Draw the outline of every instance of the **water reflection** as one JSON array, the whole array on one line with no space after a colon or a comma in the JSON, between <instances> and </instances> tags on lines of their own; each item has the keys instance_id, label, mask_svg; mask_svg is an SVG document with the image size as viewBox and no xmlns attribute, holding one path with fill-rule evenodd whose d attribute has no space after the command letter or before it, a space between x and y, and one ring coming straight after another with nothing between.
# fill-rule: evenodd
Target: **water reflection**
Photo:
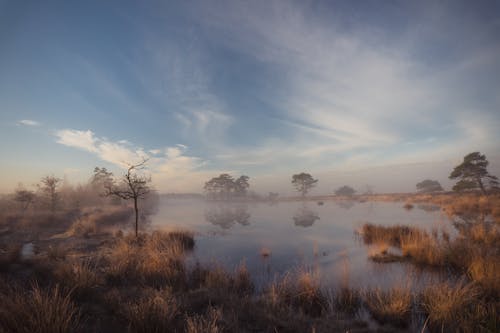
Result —
<instances>
[{"instance_id":1,"label":"water reflection","mask_svg":"<svg viewBox=\"0 0 500 333\"><path fill-rule=\"evenodd\" d=\"M338 206L347 210L351 209L356 203L355 201L348 201L338 200L340 201L336 201L336 203Z\"/></svg>"},{"instance_id":2,"label":"water reflection","mask_svg":"<svg viewBox=\"0 0 500 333\"><path fill-rule=\"evenodd\" d=\"M422 210L423 210L427 212L436 212L441 210L440 206L431 204L419 204L417 207Z\"/></svg>"},{"instance_id":3,"label":"water reflection","mask_svg":"<svg viewBox=\"0 0 500 333\"><path fill-rule=\"evenodd\" d=\"M205 220L209 222L214 225L218 226L224 229L229 229L237 223L241 225L246 226L250 224L249 220L251 216L248 212L248 208L245 206L239 206L235 207L230 205L219 205L211 207L205 211Z\"/></svg>"},{"instance_id":4,"label":"water reflection","mask_svg":"<svg viewBox=\"0 0 500 333\"><path fill-rule=\"evenodd\" d=\"M312 226L315 222L315 221L320 219L319 215L315 212L310 209L305 205L302 206L302 207L297 210L293 217L294 223L297 226L308 227Z\"/></svg>"}]
</instances>

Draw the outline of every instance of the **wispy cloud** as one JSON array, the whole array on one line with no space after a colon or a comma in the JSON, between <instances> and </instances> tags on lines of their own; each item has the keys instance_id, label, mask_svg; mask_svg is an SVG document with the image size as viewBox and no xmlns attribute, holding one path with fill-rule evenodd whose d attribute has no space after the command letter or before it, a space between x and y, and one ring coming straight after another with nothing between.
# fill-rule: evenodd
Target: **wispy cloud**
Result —
<instances>
[{"instance_id":1,"label":"wispy cloud","mask_svg":"<svg viewBox=\"0 0 500 333\"><path fill-rule=\"evenodd\" d=\"M360 21L354 29L346 29L334 20L313 20L307 7L280 1L263 6L240 3L225 3L231 8L223 12L208 7L202 21L216 36L231 26L231 36L220 42L239 53L269 65L282 76L279 86L264 97L279 112L283 121L288 127L287 135L290 139L281 141L266 137L257 147L249 147L251 158L245 150L240 153L230 147L229 152L221 152L221 156L236 163L282 163L285 154L289 157L329 158L335 164L344 159L352 161L357 153L380 161L396 156L406 142L416 142L412 154L431 153L438 147L453 148L446 155L458 154L459 146L448 145L448 139L460 137L460 142L488 145L492 138L498 136L492 126L473 126L478 121L462 122L463 114L472 115L467 107L474 99L467 84L473 72L491 65L492 54L499 55L497 47L478 54L470 52L463 59L457 58L446 66L437 68L415 56L422 39L414 30L401 31L408 39L396 40ZM489 106L479 105L473 113L481 118L495 111ZM433 144L423 140L424 137L433 137Z\"/></svg>"},{"instance_id":2,"label":"wispy cloud","mask_svg":"<svg viewBox=\"0 0 500 333\"><path fill-rule=\"evenodd\" d=\"M207 177L212 177L218 171L203 170L199 169L208 162L198 157L187 155L188 146L181 144L177 144L173 146L160 149L151 149L147 151L141 147L136 146L127 140L112 141L103 137L98 137L91 130L81 131L83 130L65 129L56 131L55 135L59 144L78 149L94 154L102 160L110 163L122 169L130 165L141 161L147 159L147 167L153 178L154 183L163 191L200 191L202 184L206 181Z\"/></svg>"},{"instance_id":3,"label":"wispy cloud","mask_svg":"<svg viewBox=\"0 0 500 333\"><path fill-rule=\"evenodd\" d=\"M18 121L18 124L28 126L38 126L42 125L38 122L34 120L25 119L23 120Z\"/></svg>"}]
</instances>

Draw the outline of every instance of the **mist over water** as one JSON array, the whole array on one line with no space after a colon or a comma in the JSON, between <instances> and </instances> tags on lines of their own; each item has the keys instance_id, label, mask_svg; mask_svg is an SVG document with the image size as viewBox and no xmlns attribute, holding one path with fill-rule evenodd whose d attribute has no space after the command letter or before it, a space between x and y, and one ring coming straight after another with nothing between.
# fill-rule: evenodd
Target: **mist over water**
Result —
<instances>
[{"instance_id":1,"label":"mist over water","mask_svg":"<svg viewBox=\"0 0 500 333\"><path fill-rule=\"evenodd\" d=\"M152 217L152 228L181 228L196 231L196 246L189 261L209 264L218 263L231 270L244 261L258 287L262 286L288 271L296 269L307 269L319 274L324 286L339 286L347 277L350 286L375 286L388 287L397 283L403 283L417 274L412 266L400 263L382 264L371 262L367 257L368 248L356 236L355 231L366 223L371 223L389 226L399 224L411 225L430 230L434 227L452 228L447 217L432 205L417 206L411 210L403 209L403 203L339 201L326 201L321 205L314 201L303 202L253 203L243 203L213 202L201 200L161 199L158 213ZM428 272L418 276L418 283L426 284L428 278L437 278ZM271 254L267 256L260 255L263 250Z\"/></svg>"}]
</instances>

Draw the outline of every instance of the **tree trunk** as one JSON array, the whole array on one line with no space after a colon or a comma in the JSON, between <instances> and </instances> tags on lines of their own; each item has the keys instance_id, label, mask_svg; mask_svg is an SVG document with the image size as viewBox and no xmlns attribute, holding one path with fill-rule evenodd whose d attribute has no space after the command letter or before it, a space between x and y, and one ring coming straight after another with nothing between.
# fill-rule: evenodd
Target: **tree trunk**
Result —
<instances>
[{"instance_id":1,"label":"tree trunk","mask_svg":"<svg viewBox=\"0 0 500 333\"><path fill-rule=\"evenodd\" d=\"M138 236L138 210L137 201L137 197L134 197L134 201L135 217L135 233L136 239Z\"/></svg>"}]
</instances>

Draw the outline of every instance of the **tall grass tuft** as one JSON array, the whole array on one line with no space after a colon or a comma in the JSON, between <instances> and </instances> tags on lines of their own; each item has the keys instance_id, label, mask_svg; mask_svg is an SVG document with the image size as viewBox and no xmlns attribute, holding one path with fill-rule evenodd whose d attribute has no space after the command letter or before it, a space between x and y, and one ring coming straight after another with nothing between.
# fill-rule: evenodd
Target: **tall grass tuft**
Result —
<instances>
[{"instance_id":1,"label":"tall grass tuft","mask_svg":"<svg viewBox=\"0 0 500 333\"><path fill-rule=\"evenodd\" d=\"M429 286L423 291L422 300L422 306L428 317L430 327L440 328L449 331L458 330L469 323L470 318L467 318L466 314L470 314L473 309L477 304L480 296L480 292L476 285L469 283L459 282L455 284L445 282L435 285Z\"/></svg>"},{"instance_id":2,"label":"tall grass tuft","mask_svg":"<svg viewBox=\"0 0 500 333\"><path fill-rule=\"evenodd\" d=\"M127 303L122 311L124 316L129 322L129 327L133 332L142 333L152 333L171 332L175 331L175 322L176 318L180 313L176 300L168 289L159 291L155 290L146 291L144 295L137 300Z\"/></svg>"},{"instance_id":3,"label":"tall grass tuft","mask_svg":"<svg viewBox=\"0 0 500 333\"><path fill-rule=\"evenodd\" d=\"M310 272L305 271L301 271L295 274L287 274L279 281L272 284L271 285L265 296L267 301L274 309L282 307L291 307L298 310L307 316L318 317L325 313L328 308L328 300L325 294L321 291L318 278Z\"/></svg>"},{"instance_id":4,"label":"tall grass tuft","mask_svg":"<svg viewBox=\"0 0 500 333\"><path fill-rule=\"evenodd\" d=\"M220 322L222 318L222 310L218 308L209 307L204 315L198 315L188 316L186 320L186 333L215 333L224 332Z\"/></svg>"},{"instance_id":5,"label":"tall grass tuft","mask_svg":"<svg viewBox=\"0 0 500 333\"><path fill-rule=\"evenodd\" d=\"M48 290L41 289L38 285L34 284L30 290L24 290L17 287L12 287L6 291L2 291L0 306L0 331L8 332L31 333L35 332L44 333L56 333L75 332L78 328L80 324L80 313L78 309L71 300L69 294L63 294L58 286Z\"/></svg>"},{"instance_id":6,"label":"tall grass tuft","mask_svg":"<svg viewBox=\"0 0 500 333\"><path fill-rule=\"evenodd\" d=\"M408 326L411 312L412 298L411 293L409 288L399 287L395 287L386 291L379 289L372 290L365 293L364 298L366 305L375 320L376 319L380 324L390 323L395 326L400 327L404 327Z\"/></svg>"}]
</instances>

